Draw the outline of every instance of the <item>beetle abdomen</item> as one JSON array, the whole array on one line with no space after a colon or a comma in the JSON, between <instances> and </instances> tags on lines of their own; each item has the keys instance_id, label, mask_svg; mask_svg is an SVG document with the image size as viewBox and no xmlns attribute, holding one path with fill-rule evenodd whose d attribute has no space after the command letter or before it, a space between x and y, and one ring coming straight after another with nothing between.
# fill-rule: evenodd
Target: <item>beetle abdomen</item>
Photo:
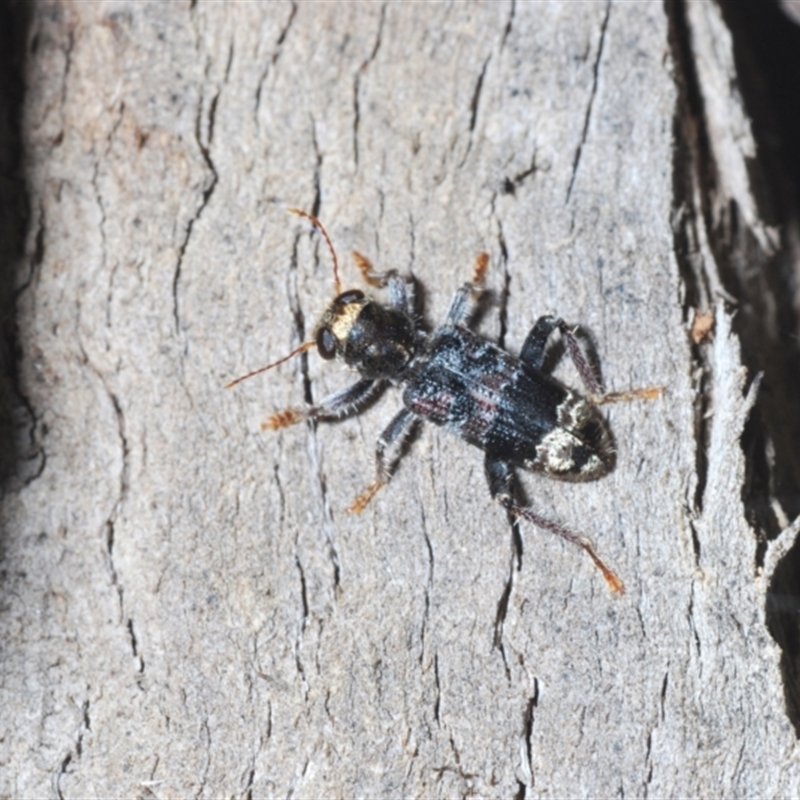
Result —
<instances>
[{"instance_id":1,"label":"beetle abdomen","mask_svg":"<svg viewBox=\"0 0 800 800\"><path fill-rule=\"evenodd\" d=\"M485 451L492 457L567 480L589 480L605 474L611 467L610 438L605 421L594 406L580 395L564 388L561 384L468 330L456 327L443 327L436 331L429 341L412 378L408 381L403 397L405 405L415 413L450 430L461 438Z\"/></svg>"}]
</instances>

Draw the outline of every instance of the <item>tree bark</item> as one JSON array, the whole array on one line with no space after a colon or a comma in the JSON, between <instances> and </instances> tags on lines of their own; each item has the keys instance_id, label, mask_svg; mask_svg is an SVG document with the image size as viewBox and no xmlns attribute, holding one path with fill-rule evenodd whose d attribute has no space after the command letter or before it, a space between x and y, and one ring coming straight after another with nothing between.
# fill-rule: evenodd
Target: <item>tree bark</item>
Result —
<instances>
[{"instance_id":1,"label":"tree bark","mask_svg":"<svg viewBox=\"0 0 800 800\"><path fill-rule=\"evenodd\" d=\"M748 168L756 152L743 104L728 90L735 75L729 32L715 4L511 2L461 4L292 3L37 3L30 14L22 127L30 219L26 257L18 264L15 306L20 407L16 470L3 496L1 796L281 797L378 796L788 796L800 793L799 753L764 607L772 574L799 530L786 522L766 546L748 521L742 499L746 463L740 440L759 386L743 365L720 256L743 246L716 235L734 210L756 268L781 247L777 231L763 220ZM334 291L329 253L308 224L285 213L293 205L320 216L339 252L344 287L361 285L349 251L415 276L428 328L438 324L481 250L490 253L490 298L476 328L515 353L538 315L552 312L592 333L609 390L664 385L664 397L606 407L618 450L615 471L593 484L564 484L521 473L522 492L537 511L591 537L628 589L615 598L583 552L525 523L514 528L488 495L480 451L429 425L412 441L391 482L359 517L343 511L372 478L376 438L402 403L395 389L354 419L263 433L259 425L271 412L320 398L354 379L311 352L225 392L227 380L282 357L308 337ZM580 388L576 371L563 359L555 374Z\"/></svg>"}]
</instances>

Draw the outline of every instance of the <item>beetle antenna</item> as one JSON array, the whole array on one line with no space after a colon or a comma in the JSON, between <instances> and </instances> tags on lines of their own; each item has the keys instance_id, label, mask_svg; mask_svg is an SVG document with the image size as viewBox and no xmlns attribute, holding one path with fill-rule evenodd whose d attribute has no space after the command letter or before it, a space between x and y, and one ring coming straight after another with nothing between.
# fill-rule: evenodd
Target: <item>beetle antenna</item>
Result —
<instances>
[{"instance_id":1,"label":"beetle antenna","mask_svg":"<svg viewBox=\"0 0 800 800\"><path fill-rule=\"evenodd\" d=\"M338 260L334 247L328 234L321 222L313 215L301 209L295 208L288 208L289 212L308 219L320 232L323 236L327 244L332 256L333 262L335 286L335 292L337 296L342 293L342 286L339 275Z\"/></svg>"},{"instance_id":2,"label":"beetle antenna","mask_svg":"<svg viewBox=\"0 0 800 800\"><path fill-rule=\"evenodd\" d=\"M295 356L308 350L316 345L315 341L310 341L304 343L285 356L274 362L250 372L227 383L224 388L228 389L249 378L273 368L285 362Z\"/></svg>"}]
</instances>

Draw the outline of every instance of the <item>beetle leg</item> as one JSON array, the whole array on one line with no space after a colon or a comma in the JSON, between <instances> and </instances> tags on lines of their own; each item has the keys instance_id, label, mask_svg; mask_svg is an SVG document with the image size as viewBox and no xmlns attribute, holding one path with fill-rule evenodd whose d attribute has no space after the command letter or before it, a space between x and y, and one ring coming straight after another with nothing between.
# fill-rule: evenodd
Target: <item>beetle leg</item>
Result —
<instances>
[{"instance_id":1,"label":"beetle leg","mask_svg":"<svg viewBox=\"0 0 800 800\"><path fill-rule=\"evenodd\" d=\"M645 387L624 391L607 393L590 398L595 405L599 405L621 401L628 401L636 399L645 399L647 400L656 399L664 393L664 387Z\"/></svg>"},{"instance_id":2,"label":"beetle leg","mask_svg":"<svg viewBox=\"0 0 800 800\"><path fill-rule=\"evenodd\" d=\"M547 343L554 330L559 329L570 357L577 369L586 387L592 396L601 396L603 392L602 379L597 368L586 355L579 345L576 335L577 329L569 327L561 318L548 315L539 318L525 339L520 355L520 359L536 370L541 370L543 365Z\"/></svg>"},{"instance_id":3,"label":"beetle leg","mask_svg":"<svg viewBox=\"0 0 800 800\"><path fill-rule=\"evenodd\" d=\"M349 513L361 513L380 488L387 483L400 456L399 450L418 417L410 410L404 407L393 419L378 439L375 453L376 465L376 477L369 485L353 502L346 510ZM387 450L393 451L387 459Z\"/></svg>"},{"instance_id":4,"label":"beetle leg","mask_svg":"<svg viewBox=\"0 0 800 800\"><path fill-rule=\"evenodd\" d=\"M655 399L663 393L663 387L648 387L635 389L625 392L606 393L599 370L580 346L576 334L577 328L570 328L562 319L552 316L543 316L538 319L526 338L520 354L520 359L535 369L542 370L547 343L552 333L556 328L560 331L571 359L575 365L589 393L591 401L597 405L613 402L637 399Z\"/></svg>"},{"instance_id":5,"label":"beetle leg","mask_svg":"<svg viewBox=\"0 0 800 800\"><path fill-rule=\"evenodd\" d=\"M485 274L488 268L489 258L488 254L484 252L477 255L472 280L462 285L453 298L445 320L445 325L466 325L478 299L485 290Z\"/></svg>"},{"instance_id":6,"label":"beetle leg","mask_svg":"<svg viewBox=\"0 0 800 800\"><path fill-rule=\"evenodd\" d=\"M275 430L308 420L330 420L344 417L357 412L384 386L383 382L370 379L365 379L358 382L325 398L317 405L305 408L289 408L272 415L260 425L262 430Z\"/></svg>"},{"instance_id":7,"label":"beetle leg","mask_svg":"<svg viewBox=\"0 0 800 800\"><path fill-rule=\"evenodd\" d=\"M353 256L365 282L374 287L381 288L388 286L389 296L389 305L404 311L413 317L415 313L415 286L412 278L402 276L395 270L380 272L375 270L370 260L357 251L353 251Z\"/></svg>"},{"instance_id":8,"label":"beetle leg","mask_svg":"<svg viewBox=\"0 0 800 800\"><path fill-rule=\"evenodd\" d=\"M520 359L536 370L542 371L547 344L554 329L559 326L560 319L551 315L546 315L538 319L524 341L520 355Z\"/></svg>"},{"instance_id":9,"label":"beetle leg","mask_svg":"<svg viewBox=\"0 0 800 800\"><path fill-rule=\"evenodd\" d=\"M485 470L492 498L505 508L512 516L528 520L538 527L553 533L585 550L603 575L611 591L621 594L625 592L624 583L605 563L597 554L591 542L588 538L572 532L565 527L541 516L528 507L522 507L516 504L512 496L512 469L508 463L497 459L487 454L485 458Z\"/></svg>"}]
</instances>

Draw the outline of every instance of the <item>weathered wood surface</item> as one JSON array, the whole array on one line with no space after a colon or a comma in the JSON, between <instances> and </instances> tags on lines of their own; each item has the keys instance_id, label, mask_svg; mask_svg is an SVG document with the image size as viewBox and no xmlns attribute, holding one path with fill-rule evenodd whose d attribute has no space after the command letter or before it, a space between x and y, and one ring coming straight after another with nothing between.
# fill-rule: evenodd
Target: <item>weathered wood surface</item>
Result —
<instances>
[{"instance_id":1,"label":"weathered wood surface","mask_svg":"<svg viewBox=\"0 0 800 800\"><path fill-rule=\"evenodd\" d=\"M780 537L755 575L756 537L743 518L741 433L752 395L725 309L717 305L714 337L693 351L687 331L690 270L679 262L674 225L694 230L693 266L711 288L700 300L713 307L715 266L691 192L691 142L685 142L675 38L718 78L731 69L730 44L714 4L689 4L683 31L659 3L305 4L37 3L30 24L24 128L31 213L28 260L19 267L20 387L34 416L29 433L38 448L3 498L1 796L491 796L796 796L800 790L798 747L784 704L778 651L763 622L769 574L797 530ZM488 499L480 454L438 430L424 429L390 483L359 518L342 512L371 477L374 439L400 404L396 391L349 422L262 434L258 424L270 412L343 386L350 377L312 354L226 392L224 381L284 354L308 335L333 290L328 252L286 205L317 211L342 255L346 285L356 282L351 249L417 277L429 325L438 322L481 249L490 252L493 298L479 328L515 351L538 314L553 311L593 332L609 388L666 385L663 399L608 408L619 451L616 471L593 485L562 485L524 474L523 491L539 510L590 535L627 584L627 595L615 598L582 552L524 524L520 559L504 514ZM746 120L722 133L729 191L765 252L775 244L748 195ZM575 371L563 364L557 373L573 385Z\"/></svg>"}]
</instances>

